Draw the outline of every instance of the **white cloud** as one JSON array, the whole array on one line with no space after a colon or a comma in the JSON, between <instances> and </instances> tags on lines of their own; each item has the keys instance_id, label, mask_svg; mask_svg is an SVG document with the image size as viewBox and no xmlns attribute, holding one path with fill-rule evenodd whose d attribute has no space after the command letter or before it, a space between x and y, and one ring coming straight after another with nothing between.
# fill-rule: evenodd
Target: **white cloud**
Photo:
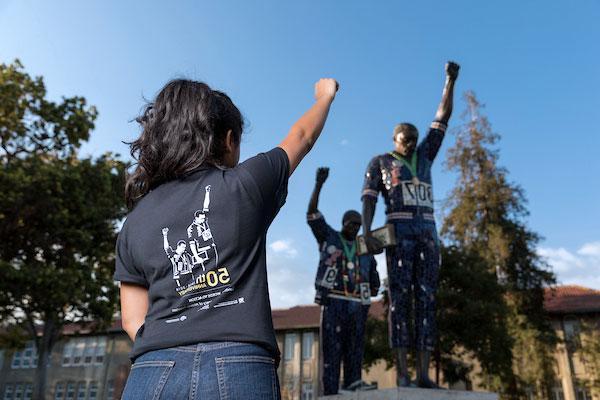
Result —
<instances>
[{"instance_id":1,"label":"white cloud","mask_svg":"<svg viewBox=\"0 0 600 400\"><path fill-rule=\"evenodd\" d=\"M556 273L561 272L566 272L571 271L575 268L581 268L583 264L582 260L564 248L563 247L555 249L551 248L538 248L538 254L545 258L552 267Z\"/></svg>"},{"instance_id":2,"label":"white cloud","mask_svg":"<svg viewBox=\"0 0 600 400\"><path fill-rule=\"evenodd\" d=\"M273 308L287 308L302 304L309 304L313 303L315 294L314 287L314 281L318 259L313 262L309 262L305 257L297 257L299 253L298 249L293 245L293 240L284 237L269 244L267 254L267 269L271 304Z\"/></svg>"},{"instance_id":3,"label":"white cloud","mask_svg":"<svg viewBox=\"0 0 600 400\"><path fill-rule=\"evenodd\" d=\"M298 252L292 245L292 240L277 240L269 245L269 247L273 252L281 254L289 258L293 258L297 256Z\"/></svg>"},{"instance_id":4,"label":"white cloud","mask_svg":"<svg viewBox=\"0 0 600 400\"><path fill-rule=\"evenodd\" d=\"M314 282L316 271L316 264L307 266L306 260L287 257L284 250L274 250L271 244L267 253L267 271L271 304L273 308L286 308L304 304L309 304L313 303L315 294L314 287ZM275 248L282 249L278 244Z\"/></svg>"},{"instance_id":5,"label":"white cloud","mask_svg":"<svg viewBox=\"0 0 600 400\"><path fill-rule=\"evenodd\" d=\"M593 242L585 244L579 249L577 253L580 255L595 258L600 262L600 241L595 241L597 242Z\"/></svg>"},{"instance_id":6,"label":"white cloud","mask_svg":"<svg viewBox=\"0 0 600 400\"><path fill-rule=\"evenodd\" d=\"M570 284L579 285L596 289L600 289L600 242L597 241L583 244L576 252L572 252L564 248L538 248L538 254L545 258L557 276L557 280L559 284Z\"/></svg>"}]
</instances>

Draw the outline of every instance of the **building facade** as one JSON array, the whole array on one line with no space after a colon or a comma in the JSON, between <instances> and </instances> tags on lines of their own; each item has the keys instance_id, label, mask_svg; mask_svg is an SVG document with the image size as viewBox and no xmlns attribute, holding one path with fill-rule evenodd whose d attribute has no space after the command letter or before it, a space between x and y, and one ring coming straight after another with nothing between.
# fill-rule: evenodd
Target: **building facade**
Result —
<instances>
[{"instance_id":1,"label":"building facade","mask_svg":"<svg viewBox=\"0 0 600 400\"><path fill-rule=\"evenodd\" d=\"M131 348L131 341L120 325L120 320L116 319L111 328L99 333L75 324L66 326L63 331L63 336L52 351L48 367L46 400L105 400L120 399L130 368L128 354ZM600 393L595 393L587 386L590 376L581 356L578 338L583 325L600 327L600 291L573 286L564 286L556 289L552 295L548 294L545 306L558 336L565 340L556 349L556 386L553 392L553 400L600 400ZM307 400L316 399L319 392L319 332L320 310L316 304L272 311L278 344L282 354L278 372L283 399L296 400ZM0 400L31 400L33 389L33 379L38 360L32 340L20 351L0 349ZM395 387L395 369L386 370L385 363L380 363L363 372L363 379L368 382L377 382L379 389ZM384 318L384 308L381 302L375 302L370 309L371 318ZM458 389L479 389L476 381L452 387Z\"/></svg>"}]
</instances>

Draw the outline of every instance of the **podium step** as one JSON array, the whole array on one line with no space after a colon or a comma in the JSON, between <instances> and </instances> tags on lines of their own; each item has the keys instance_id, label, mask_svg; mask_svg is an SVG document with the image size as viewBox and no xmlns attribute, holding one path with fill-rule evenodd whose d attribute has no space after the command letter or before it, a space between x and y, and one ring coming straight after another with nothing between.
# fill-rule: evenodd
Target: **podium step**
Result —
<instances>
[{"instance_id":1,"label":"podium step","mask_svg":"<svg viewBox=\"0 0 600 400\"><path fill-rule=\"evenodd\" d=\"M486 392L446 390L425 389L417 388L394 388L389 389L366 391L360 391L349 394L341 394L329 396L322 396L317 399L321 400L498 400L498 395L494 393Z\"/></svg>"}]
</instances>

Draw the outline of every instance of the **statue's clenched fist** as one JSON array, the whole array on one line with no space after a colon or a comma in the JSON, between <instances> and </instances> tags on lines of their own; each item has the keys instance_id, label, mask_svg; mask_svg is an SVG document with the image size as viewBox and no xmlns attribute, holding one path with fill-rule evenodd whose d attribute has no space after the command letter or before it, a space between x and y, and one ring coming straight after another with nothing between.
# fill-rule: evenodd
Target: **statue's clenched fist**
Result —
<instances>
[{"instance_id":1,"label":"statue's clenched fist","mask_svg":"<svg viewBox=\"0 0 600 400\"><path fill-rule=\"evenodd\" d=\"M446 69L446 73L449 78L453 80L457 79L460 67L457 63L450 61L448 61L445 68Z\"/></svg>"},{"instance_id":2,"label":"statue's clenched fist","mask_svg":"<svg viewBox=\"0 0 600 400\"><path fill-rule=\"evenodd\" d=\"M316 176L316 181L318 184L322 184L327 180L329 172L329 168L327 167L320 167L317 169Z\"/></svg>"}]
</instances>

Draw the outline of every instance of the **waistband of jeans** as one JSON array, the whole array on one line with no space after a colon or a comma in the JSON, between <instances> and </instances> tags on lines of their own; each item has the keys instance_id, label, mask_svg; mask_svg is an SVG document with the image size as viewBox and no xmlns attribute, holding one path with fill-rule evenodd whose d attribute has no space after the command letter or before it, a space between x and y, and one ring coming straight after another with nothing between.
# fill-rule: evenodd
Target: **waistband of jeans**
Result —
<instances>
[{"instance_id":1,"label":"waistband of jeans","mask_svg":"<svg viewBox=\"0 0 600 400\"><path fill-rule=\"evenodd\" d=\"M244 345L248 345L249 343L244 342L225 341L221 342L201 342L193 344L184 345L176 346L169 348L171 350L187 352L207 351L231 347Z\"/></svg>"}]
</instances>

